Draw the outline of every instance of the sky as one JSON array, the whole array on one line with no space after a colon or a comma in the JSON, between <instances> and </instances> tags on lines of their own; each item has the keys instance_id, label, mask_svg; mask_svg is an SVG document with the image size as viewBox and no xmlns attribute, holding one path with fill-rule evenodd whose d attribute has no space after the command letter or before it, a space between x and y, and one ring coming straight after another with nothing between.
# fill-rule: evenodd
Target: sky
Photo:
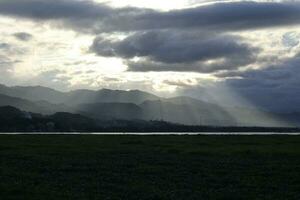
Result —
<instances>
[{"instance_id":1,"label":"sky","mask_svg":"<svg viewBox=\"0 0 300 200\"><path fill-rule=\"evenodd\" d=\"M166 97L171 96L185 95L232 106L249 106L278 111L291 111L300 110L300 7L299 1L261 0L257 1L219 0L174 0L170 1L154 0L150 1L142 0L28 0L0 0L0 83L8 85L40 85L54 88L63 91L78 89L99 89L103 88L127 90L136 89L147 91Z\"/></svg>"}]
</instances>

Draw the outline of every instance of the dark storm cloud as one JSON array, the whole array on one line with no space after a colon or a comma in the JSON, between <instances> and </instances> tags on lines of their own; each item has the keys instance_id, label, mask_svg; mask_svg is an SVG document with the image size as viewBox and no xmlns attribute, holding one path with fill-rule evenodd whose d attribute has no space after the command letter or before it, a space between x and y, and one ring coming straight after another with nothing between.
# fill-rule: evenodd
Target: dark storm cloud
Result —
<instances>
[{"instance_id":1,"label":"dark storm cloud","mask_svg":"<svg viewBox=\"0 0 300 200\"><path fill-rule=\"evenodd\" d=\"M233 2L219 3L187 9L175 10L165 12L148 9L134 8L112 8L100 3L96 3L91 1L73 0L5 0L0 2L0 14L22 18L27 18L40 21L47 20L58 20L65 23L65 27L73 28L79 31L91 31L99 33L102 32L117 31L121 32L160 29L195 29L225 31L234 31L238 30L291 25L300 23L300 4L295 2L283 3Z\"/></svg>"},{"instance_id":2,"label":"dark storm cloud","mask_svg":"<svg viewBox=\"0 0 300 200\"><path fill-rule=\"evenodd\" d=\"M234 99L233 97L238 97L247 101L252 106L258 108L281 112L300 112L300 69L300 55L296 55L296 56L285 61L279 64L262 69L248 70L247 71L227 74L227 78L223 81L217 82L212 86L206 87L196 86L193 88L186 88L185 94L189 93L194 95L201 94L210 94L221 100L221 103L232 105L237 105L242 102L238 99ZM223 90L225 93L221 94ZM237 77L239 78L232 78Z\"/></svg>"},{"instance_id":3,"label":"dark storm cloud","mask_svg":"<svg viewBox=\"0 0 300 200\"><path fill-rule=\"evenodd\" d=\"M33 36L31 34L24 32L19 32L12 35L17 39L21 41L27 41L31 40Z\"/></svg>"},{"instance_id":4,"label":"dark storm cloud","mask_svg":"<svg viewBox=\"0 0 300 200\"><path fill-rule=\"evenodd\" d=\"M114 18L112 19L104 19L107 21L105 30L117 30L121 31L157 29L195 29L217 31L235 31L271 27L292 25L295 24L299 24L300 20L300 3L269 3L247 2L229 2L227 3L219 3L187 9L177 10L166 12L149 11L145 13L134 15L123 16L123 19Z\"/></svg>"},{"instance_id":5,"label":"dark storm cloud","mask_svg":"<svg viewBox=\"0 0 300 200\"><path fill-rule=\"evenodd\" d=\"M223 58L237 54L241 56L248 54L251 54L251 49L245 44L238 42L240 38L226 35L220 35L212 36L207 34L195 33L194 34L188 33L179 33L171 31L152 31L148 32L138 33L128 37L120 41L112 41L101 38L96 38L91 48L95 52L99 55L104 56L113 56L126 58L143 57L149 57L154 60L166 63L183 63L199 61L205 61L210 59Z\"/></svg>"},{"instance_id":6,"label":"dark storm cloud","mask_svg":"<svg viewBox=\"0 0 300 200\"><path fill-rule=\"evenodd\" d=\"M136 16L140 14L145 12L144 9L133 8L129 8L115 9L105 5L88 0L18 0L4 0L0 2L0 15L4 15L13 17L30 19L36 21L40 22L47 21L56 22L59 28L65 29L70 28L80 32L103 32L102 28L107 26L104 22L106 18L113 20L116 18L121 19L125 16L128 17L133 15Z\"/></svg>"},{"instance_id":7,"label":"dark storm cloud","mask_svg":"<svg viewBox=\"0 0 300 200\"><path fill-rule=\"evenodd\" d=\"M256 89L258 88L262 89L266 87L274 89L284 89L293 88L297 88L300 83L300 67L299 69L300 61L300 54L297 54L296 56L285 61L279 64L262 69L250 70L243 72L239 72L238 76L243 79L228 79L228 84L236 88L242 88L245 86L248 88L252 88ZM300 93L298 96L300 97Z\"/></svg>"},{"instance_id":8,"label":"dark storm cloud","mask_svg":"<svg viewBox=\"0 0 300 200\"><path fill-rule=\"evenodd\" d=\"M258 109L268 110L276 112L290 112L294 113L300 112L300 67L300 53L299 53L292 57L273 65L258 69L250 69L242 71L238 70L229 71L219 74L223 79L216 81L208 81L202 82L197 85L180 85L178 93L180 95L184 95L196 97L210 102L214 102L227 107L251 107L255 109L260 108ZM167 84L174 85L174 83L164 82Z\"/></svg>"},{"instance_id":9,"label":"dark storm cloud","mask_svg":"<svg viewBox=\"0 0 300 200\"><path fill-rule=\"evenodd\" d=\"M54 0L48 1L50 0L2 0L0 3L0 13L4 15L8 15L13 16L29 18L39 20L63 19L74 18L72 19L88 18L92 19L96 17L100 17L108 15L110 10L109 8L100 4L96 4L90 1L72 0Z\"/></svg>"},{"instance_id":10,"label":"dark storm cloud","mask_svg":"<svg viewBox=\"0 0 300 200\"><path fill-rule=\"evenodd\" d=\"M255 54L259 49L253 48L242 42L240 38L236 36L224 35L217 35L209 33L189 32L159 31L151 31L149 32L137 33L122 40L116 41L105 39L99 37L94 40L91 50L101 56L114 57L121 57L127 59L129 59L137 57L144 58L142 62L134 62L128 61L129 69L131 71L186 71L211 72L224 69L229 69L247 65L255 61Z\"/></svg>"}]
</instances>

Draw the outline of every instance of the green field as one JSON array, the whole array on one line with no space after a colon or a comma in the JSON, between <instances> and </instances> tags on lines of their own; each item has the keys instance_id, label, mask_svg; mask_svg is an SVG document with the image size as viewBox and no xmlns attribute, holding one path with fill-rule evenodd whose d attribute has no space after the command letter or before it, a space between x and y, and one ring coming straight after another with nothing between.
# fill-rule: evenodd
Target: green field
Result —
<instances>
[{"instance_id":1,"label":"green field","mask_svg":"<svg viewBox=\"0 0 300 200\"><path fill-rule=\"evenodd\" d=\"M155 200L166 199L230 199L300 199L300 136L125 136L69 135L0 135L0 199L35 199L39 200L50 199L95 199L138 200L151 199Z\"/></svg>"}]
</instances>

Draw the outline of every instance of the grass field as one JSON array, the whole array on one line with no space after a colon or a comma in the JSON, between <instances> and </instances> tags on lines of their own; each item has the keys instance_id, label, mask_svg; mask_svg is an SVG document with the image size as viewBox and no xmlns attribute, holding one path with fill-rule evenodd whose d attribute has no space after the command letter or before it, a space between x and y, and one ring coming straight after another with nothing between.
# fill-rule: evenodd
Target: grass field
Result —
<instances>
[{"instance_id":1,"label":"grass field","mask_svg":"<svg viewBox=\"0 0 300 200\"><path fill-rule=\"evenodd\" d=\"M100 199L132 200L189 199L252 199L300 199L300 136L130 136L62 135L0 135L0 199L33 199L40 200L49 199L53 200L62 199Z\"/></svg>"}]
</instances>

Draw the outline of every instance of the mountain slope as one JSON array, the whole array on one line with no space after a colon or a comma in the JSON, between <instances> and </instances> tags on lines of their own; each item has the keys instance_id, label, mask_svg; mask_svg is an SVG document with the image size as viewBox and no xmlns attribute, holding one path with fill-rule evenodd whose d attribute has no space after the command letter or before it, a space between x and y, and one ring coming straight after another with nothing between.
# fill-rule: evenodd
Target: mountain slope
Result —
<instances>
[{"instance_id":1,"label":"mountain slope","mask_svg":"<svg viewBox=\"0 0 300 200\"><path fill-rule=\"evenodd\" d=\"M20 110L14 107L10 106L0 106L0 119L8 119L21 118L25 118L26 116L26 114Z\"/></svg>"},{"instance_id":2,"label":"mountain slope","mask_svg":"<svg viewBox=\"0 0 300 200\"><path fill-rule=\"evenodd\" d=\"M235 123L234 119L227 113L221 109L216 106L215 108L211 108L203 104L199 105L181 104L176 104L168 102L162 101L147 101L140 105L143 110L145 118L149 120L162 120L171 122L176 123L180 123L190 125L215 125L217 124L221 126L234 125Z\"/></svg>"},{"instance_id":3,"label":"mountain slope","mask_svg":"<svg viewBox=\"0 0 300 200\"><path fill-rule=\"evenodd\" d=\"M65 98L65 93L57 91L53 89L45 87L39 86L32 86L24 87L22 86L8 87L4 85L0 85L0 94L2 94L13 97L16 97L29 100L32 101L47 101L53 103L60 103L64 102Z\"/></svg>"},{"instance_id":4,"label":"mountain slope","mask_svg":"<svg viewBox=\"0 0 300 200\"><path fill-rule=\"evenodd\" d=\"M129 103L96 103L94 104L81 104L74 108L74 112L79 113L80 113L87 116L91 116L98 119L123 119L128 120L139 119L143 119L143 112L141 108L135 104Z\"/></svg>"},{"instance_id":5,"label":"mountain slope","mask_svg":"<svg viewBox=\"0 0 300 200\"><path fill-rule=\"evenodd\" d=\"M23 110L30 112L35 112L45 114L52 114L59 111L68 111L71 109L69 109L63 105L56 105L49 103L45 101L34 102L27 100L23 99L0 94L0 106L12 106L17 108Z\"/></svg>"},{"instance_id":6,"label":"mountain slope","mask_svg":"<svg viewBox=\"0 0 300 200\"><path fill-rule=\"evenodd\" d=\"M14 87L8 87L4 85L0 85L0 93L8 96L20 98L25 99L32 101L47 101L54 104L59 104L63 103L71 105L83 104L90 103L109 103L113 102L118 103L130 103L139 104L147 100L156 100L160 99L159 97L149 93L137 90L126 91L102 89L97 91L89 90L76 90L68 92L61 92L50 88L38 86L28 87L22 87L18 86Z\"/></svg>"},{"instance_id":7,"label":"mountain slope","mask_svg":"<svg viewBox=\"0 0 300 200\"><path fill-rule=\"evenodd\" d=\"M86 116L104 120L111 119L134 120L160 120L189 125L231 126L300 126L300 113L283 114L266 112L256 109L229 107L221 107L221 106L189 97L185 97L161 98L152 94L136 90L130 91L110 90L104 89L96 91L88 90L77 90L65 93L56 91L49 88L41 87L7 87L0 84L0 106L5 106L9 105L26 111L45 114L52 114L58 112L78 113Z\"/></svg>"},{"instance_id":8,"label":"mountain slope","mask_svg":"<svg viewBox=\"0 0 300 200\"><path fill-rule=\"evenodd\" d=\"M98 130L98 126L96 121L92 119L78 114L64 113L57 113L49 116L26 112L11 106L7 106L1 107L0 105L0 132L30 132L41 131L45 132L62 131L93 131Z\"/></svg>"},{"instance_id":9,"label":"mountain slope","mask_svg":"<svg viewBox=\"0 0 300 200\"><path fill-rule=\"evenodd\" d=\"M190 125L200 125L223 126L262 126L267 127L290 126L294 126L298 124L296 119L300 119L300 116L296 116L292 117L289 115L285 115L276 113L272 113L259 110L255 110L247 108L223 107L188 97L174 97L176 98L164 99L161 101L146 101L140 105L144 112L145 119L152 120L163 120L168 121L174 123L180 123ZM293 122L291 119L294 118Z\"/></svg>"},{"instance_id":10,"label":"mountain slope","mask_svg":"<svg viewBox=\"0 0 300 200\"><path fill-rule=\"evenodd\" d=\"M155 100L160 98L156 96L155 95L137 90L128 91L114 90L103 89L101 90L96 91L86 90L78 90L72 91L67 94L67 98L65 102L67 102L73 105L89 103L130 103L139 104L147 100Z\"/></svg>"}]
</instances>

